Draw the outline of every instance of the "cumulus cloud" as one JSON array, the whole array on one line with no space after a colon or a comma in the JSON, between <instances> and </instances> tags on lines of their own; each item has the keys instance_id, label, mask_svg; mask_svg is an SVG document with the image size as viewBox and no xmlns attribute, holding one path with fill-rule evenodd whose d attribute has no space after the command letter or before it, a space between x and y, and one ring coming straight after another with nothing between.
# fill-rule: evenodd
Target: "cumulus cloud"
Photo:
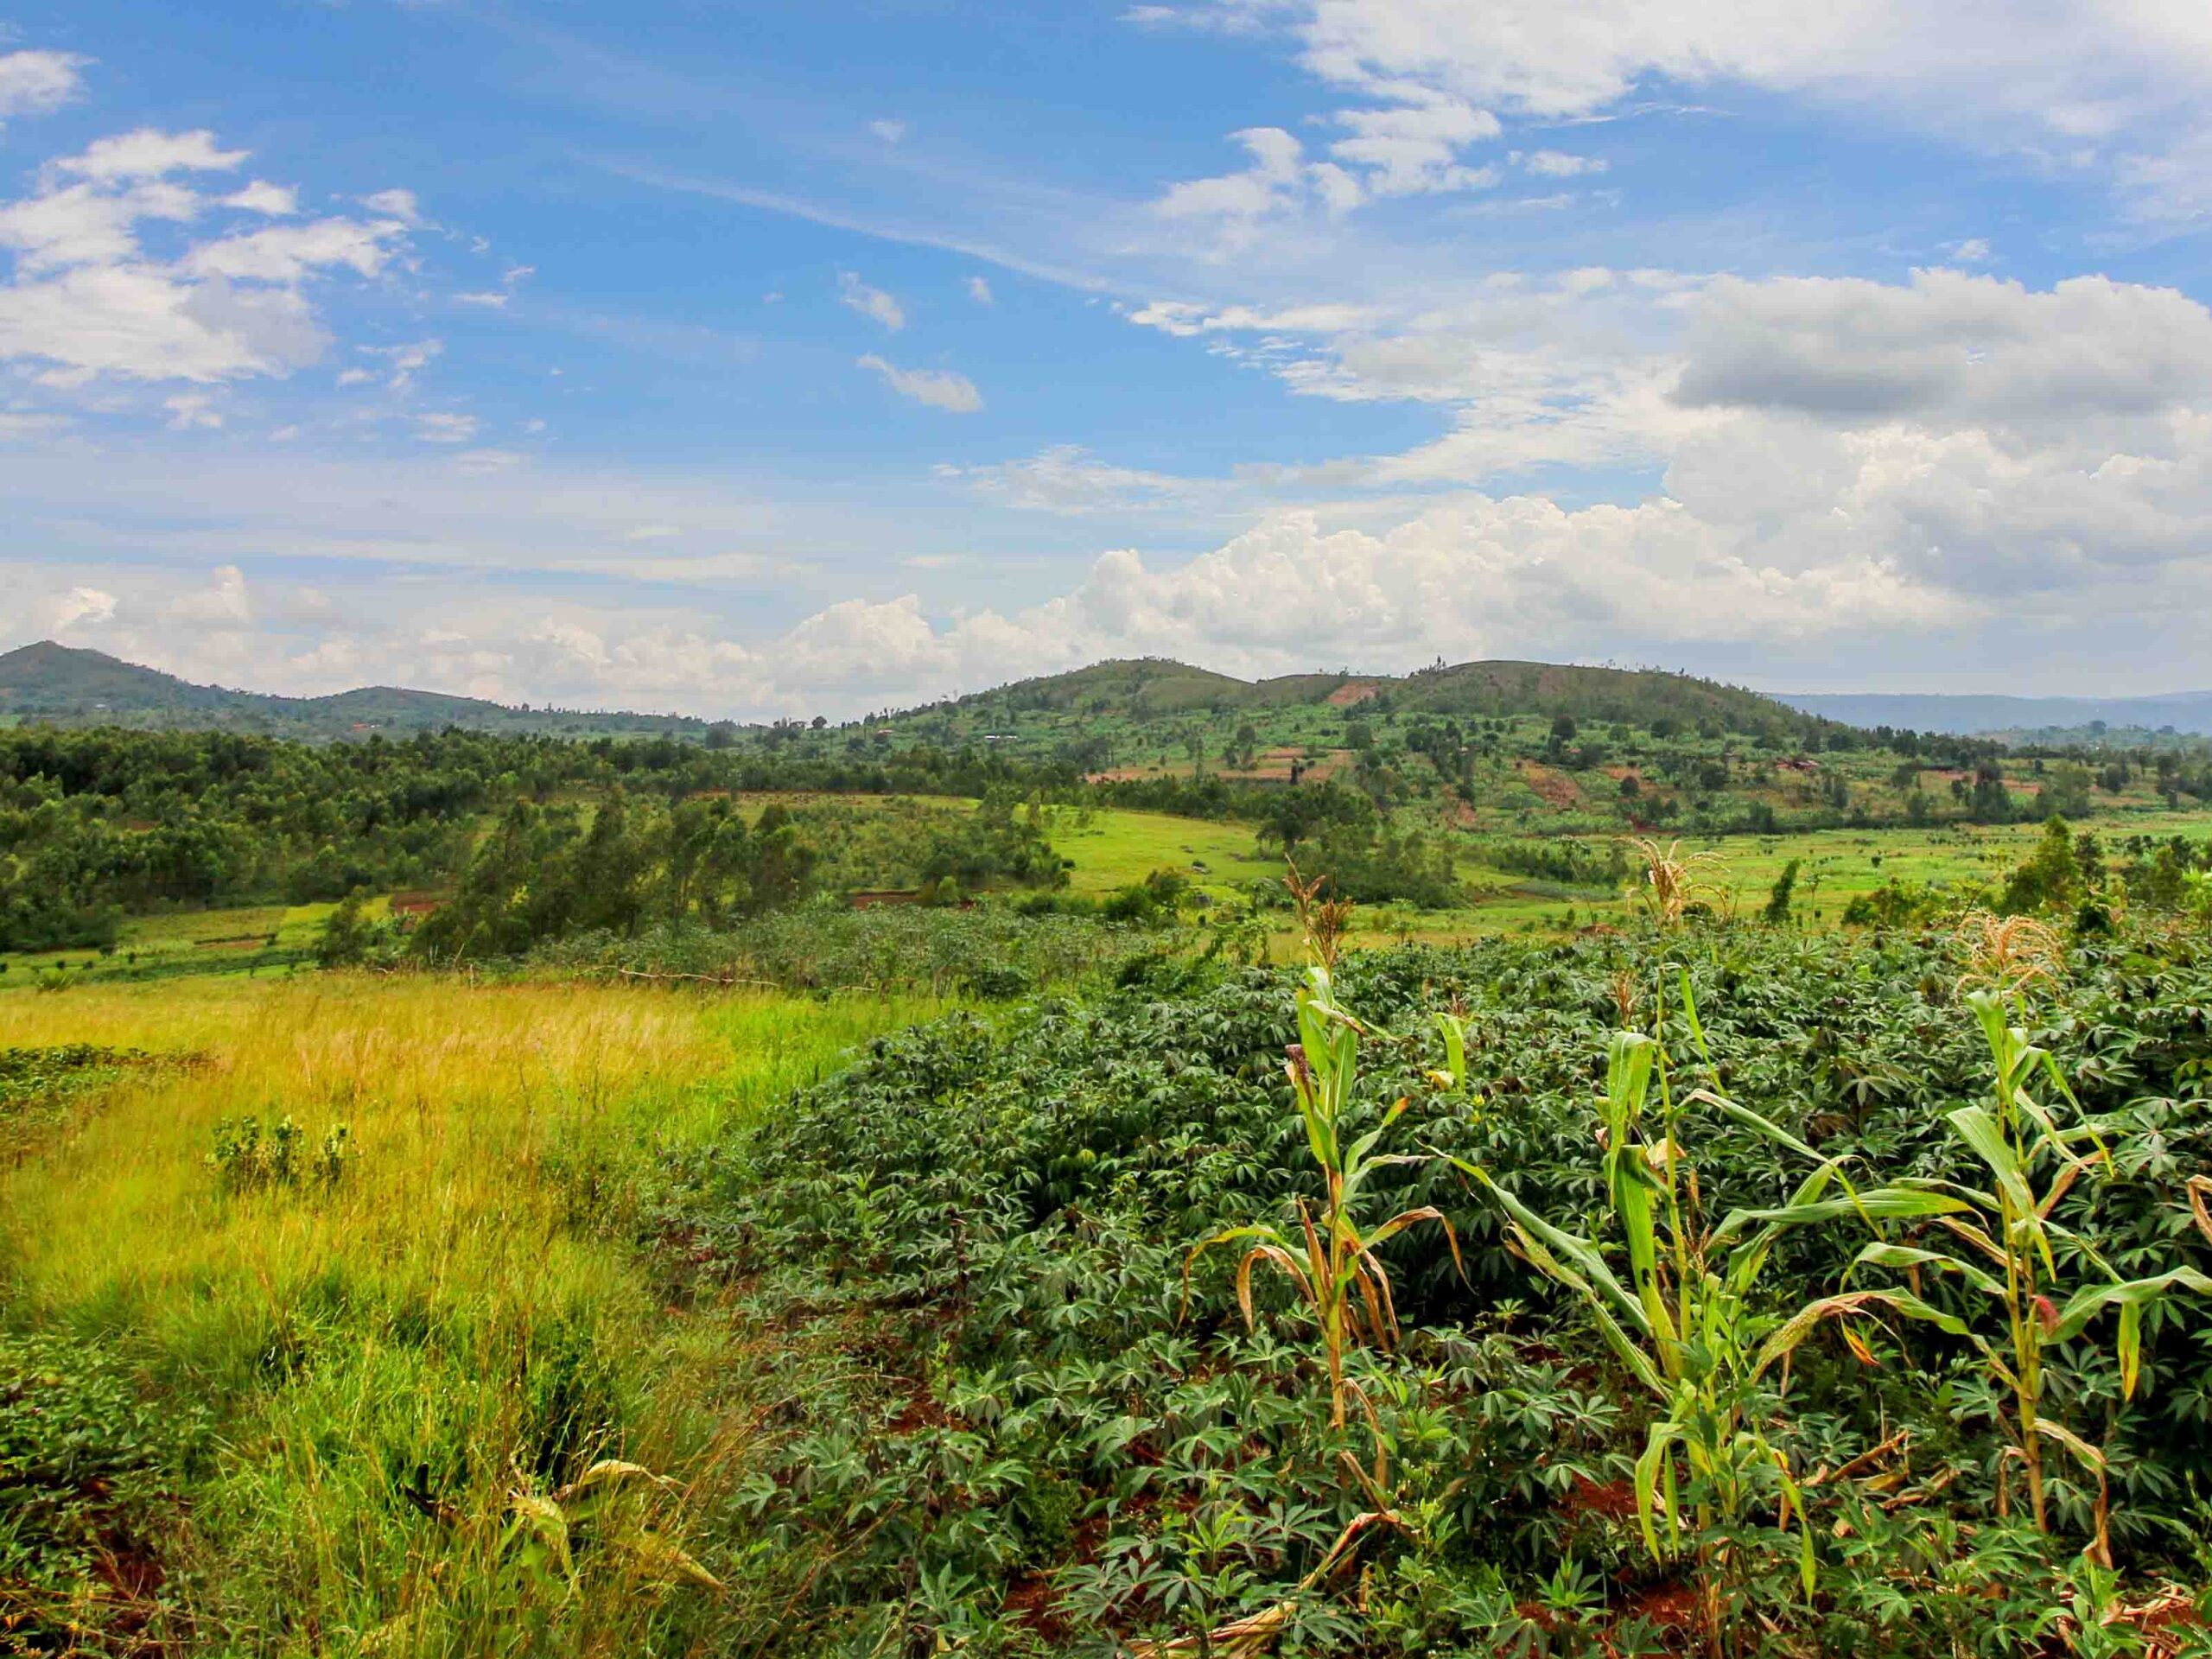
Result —
<instances>
[{"instance_id":1,"label":"cumulus cloud","mask_svg":"<svg viewBox=\"0 0 2212 1659\"><path fill-rule=\"evenodd\" d=\"M254 613L245 575L238 565L223 565L213 570L210 587L181 594L170 601L164 612L166 620L221 630L238 630L252 621Z\"/></svg>"},{"instance_id":2,"label":"cumulus cloud","mask_svg":"<svg viewBox=\"0 0 2212 1659\"><path fill-rule=\"evenodd\" d=\"M208 130L171 133L146 127L99 140L41 168L32 194L0 204L0 245L16 250L15 270L0 287L0 360L32 361L49 384L80 385L100 377L210 383L254 376L281 376L319 359L328 342L304 290L309 281L338 271L375 276L404 244L406 225L395 219L363 223L342 217L245 230L191 243L174 257L153 257L141 246L140 227L151 223L188 227L214 208L226 206L264 219L290 216L297 207L290 191L258 181L224 197L202 196L191 176L235 171L248 152L222 149Z\"/></svg>"},{"instance_id":3,"label":"cumulus cloud","mask_svg":"<svg viewBox=\"0 0 2212 1659\"><path fill-rule=\"evenodd\" d=\"M1225 251L1231 251L1250 241L1261 220L1318 205L1332 213L1356 207L1363 195L1355 175L1336 163L1307 162L1301 142L1279 127L1254 127L1230 134L1250 158L1250 165L1237 172L1173 183L1154 204L1154 212L1171 220L1210 220L1218 227Z\"/></svg>"},{"instance_id":4,"label":"cumulus cloud","mask_svg":"<svg viewBox=\"0 0 2212 1659\"><path fill-rule=\"evenodd\" d=\"M1330 145L1330 153L1346 166L1358 169L1365 190L1373 195L1395 196L1485 188L1498 182L1496 167L1470 167L1458 160L1460 150L1476 142L1497 137L1502 128L1495 115L1453 97L1409 86L1399 104L1340 111L1335 118L1353 135Z\"/></svg>"},{"instance_id":5,"label":"cumulus cloud","mask_svg":"<svg viewBox=\"0 0 2212 1659\"><path fill-rule=\"evenodd\" d=\"M114 620L118 602L116 595L98 588L81 585L72 588L51 607L49 626L56 634L73 628L97 626Z\"/></svg>"},{"instance_id":6,"label":"cumulus cloud","mask_svg":"<svg viewBox=\"0 0 2212 1659\"><path fill-rule=\"evenodd\" d=\"M847 308L895 333L904 328L906 321L904 308L893 295L864 283L857 273L848 271L840 273L840 302Z\"/></svg>"},{"instance_id":7,"label":"cumulus cloud","mask_svg":"<svg viewBox=\"0 0 2212 1659\"><path fill-rule=\"evenodd\" d=\"M247 150L224 151L218 148L213 133L204 129L175 134L147 127L95 141L82 154L52 162L53 170L105 184L163 177L176 172L232 170L248 157Z\"/></svg>"},{"instance_id":8,"label":"cumulus cloud","mask_svg":"<svg viewBox=\"0 0 2212 1659\"><path fill-rule=\"evenodd\" d=\"M48 50L20 50L0 54L0 122L16 116L45 114L75 99L82 88L79 71L90 60L73 54Z\"/></svg>"},{"instance_id":9,"label":"cumulus cloud","mask_svg":"<svg viewBox=\"0 0 2212 1659\"><path fill-rule=\"evenodd\" d=\"M299 212L296 191L293 188L276 185L257 178L242 189L221 198L221 205L270 217L291 217Z\"/></svg>"},{"instance_id":10,"label":"cumulus cloud","mask_svg":"<svg viewBox=\"0 0 2212 1659\"><path fill-rule=\"evenodd\" d=\"M416 194L412 190L394 188L383 190L361 198L361 204L379 215L397 219L409 227L419 227L427 225Z\"/></svg>"},{"instance_id":11,"label":"cumulus cloud","mask_svg":"<svg viewBox=\"0 0 2212 1659\"><path fill-rule=\"evenodd\" d=\"M437 339L424 340L385 346L362 346L357 348L361 354L383 360L387 390L404 393L413 387L416 375L443 353L444 342ZM341 386L376 378L376 375L366 371L357 369L343 372L338 378Z\"/></svg>"},{"instance_id":12,"label":"cumulus cloud","mask_svg":"<svg viewBox=\"0 0 2212 1659\"><path fill-rule=\"evenodd\" d=\"M1904 419L2048 429L2172 410L2212 394L2212 312L2178 291L2088 276L2063 281L2046 292L1952 270L1929 270L1901 286L1858 279L1715 279L1694 311L1677 399L1681 404L1758 408L1848 420Z\"/></svg>"},{"instance_id":13,"label":"cumulus cloud","mask_svg":"<svg viewBox=\"0 0 2212 1659\"><path fill-rule=\"evenodd\" d=\"M984 407L982 396L971 379L957 372L944 370L901 368L871 353L857 359L855 365L878 372L891 389L904 397L951 413L974 413Z\"/></svg>"}]
</instances>

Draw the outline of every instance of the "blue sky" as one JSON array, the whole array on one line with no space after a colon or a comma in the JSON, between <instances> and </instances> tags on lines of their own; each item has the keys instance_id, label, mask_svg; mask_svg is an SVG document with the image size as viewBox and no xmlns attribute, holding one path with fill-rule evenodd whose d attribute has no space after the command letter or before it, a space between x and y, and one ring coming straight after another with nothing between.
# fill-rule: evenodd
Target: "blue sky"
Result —
<instances>
[{"instance_id":1,"label":"blue sky","mask_svg":"<svg viewBox=\"0 0 2212 1659\"><path fill-rule=\"evenodd\" d=\"M220 682L304 693L394 681L502 697L739 715L860 712L1117 654L1172 654L1246 674L1498 656L1665 664L1776 688L2147 692L2201 683L2212 598L2212 8L2136 0L1839 0L1814 12L1751 0L1197 0L1187 5L343 3L191 7L79 0L0 15L0 488L10 505L0 645L49 635Z\"/></svg>"}]
</instances>

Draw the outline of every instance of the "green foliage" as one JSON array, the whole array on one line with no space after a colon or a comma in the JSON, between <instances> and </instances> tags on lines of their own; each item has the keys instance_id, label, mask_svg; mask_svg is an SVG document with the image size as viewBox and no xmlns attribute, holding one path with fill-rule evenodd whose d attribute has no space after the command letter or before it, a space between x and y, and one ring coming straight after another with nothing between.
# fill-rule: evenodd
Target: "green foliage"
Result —
<instances>
[{"instance_id":1,"label":"green foliage","mask_svg":"<svg viewBox=\"0 0 2212 1659\"><path fill-rule=\"evenodd\" d=\"M288 1114L265 1128L256 1115L219 1120L213 1130L213 1146L206 1160L224 1192L232 1194L269 1190L328 1189L341 1180L352 1155L349 1128L341 1122L327 1128L320 1141L309 1146L307 1133Z\"/></svg>"},{"instance_id":2,"label":"green foliage","mask_svg":"<svg viewBox=\"0 0 2212 1659\"><path fill-rule=\"evenodd\" d=\"M714 931L695 925L649 925L634 936L581 935L541 947L528 959L530 965L565 972L595 971L683 983L755 983L806 992L970 994L1001 1001L1093 976L1109 977L1133 963L1154 961L1175 943L1146 925L1121 923L1086 915L994 904L963 909L903 906L855 911L839 902L817 901ZM1039 894L1052 906L1073 902Z\"/></svg>"},{"instance_id":3,"label":"green foliage","mask_svg":"<svg viewBox=\"0 0 2212 1659\"><path fill-rule=\"evenodd\" d=\"M1761 918L1770 925L1785 925L1789 922L1792 896L1802 865L1802 860L1793 858L1788 861L1773 884Z\"/></svg>"},{"instance_id":4,"label":"green foliage","mask_svg":"<svg viewBox=\"0 0 2212 1659\"><path fill-rule=\"evenodd\" d=\"M1999 906L2007 914L2021 914L2044 910L2069 908L2081 894L2083 875L2077 864L2071 834L2064 819L2055 816L2049 820L2035 851L2010 874Z\"/></svg>"},{"instance_id":5,"label":"green foliage","mask_svg":"<svg viewBox=\"0 0 2212 1659\"><path fill-rule=\"evenodd\" d=\"M336 906L327 918L315 948L316 962L325 968L355 966L365 961L384 932L364 917L364 896L358 888Z\"/></svg>"},{"instance_id":6,"label":"green foliage","mask_svg":"<svg viewBox=\"0 0 2212 1659\"><path fill-rule=\"evenodd\" d=\"M142 1051L77 1043L48 1046L0 1047L0 1162L12 1160L41 1142L59 1122L73 1102L112 1083L131 1071L151 1068L161 1062Z\"/></svg>"},{"instance_id":7,"label":"green foliage","mask_svg":"<svg viewBox=\"0 0 2212 1659\"><path fill-rule=\"evenodd\" d=\"M178 1479L201 1427L197 1408L149 1401L125 1366L100 1347L52 1335L0 1333L0 1646L11 1653L126 1651L153 1613L164 1571L156 1546L175 1522Z\"/></svg>"},{"instance_id":8,"label":"green foliage","mask_svg":"<svg viewBox=\"0 0 2212 1659\"><path fill-rule=\"evenodd\" d=\"M1511 1642L1646 1643L1628 1605L1658 1573L1627 1497L1641 1459L1662 1556L1708 1567L1738 1629L1903 1659L1940 1629L1979 1651L2026 1651L2075 1600L2103 1619L2114 1592L2064 1562L2072 1548L1995 1518L2009 1415L1968 1340L1938 1325L1866 1326L1897 1301L1859 1301L1851 1334L1883 1364L1867 1370L1834 1319L1801 1317L1827 1297L1911 1293L1847 1282L1870 1217L1891 1232L1914 1213L1967 1214L1980 1162L1946 1116L1988 1092L1989 1043L1955 993L1970 963L1945 939L1831 940L1719 926L1693 934L1352 955L1330 971L1328 1006L1357 1012L1357 1067L1285 1074L1282 1042L1333 1054L1344 1030L1283 974L1156 969L1121 992L906 1033L682 1178L663 1225L690 1270L729 1275L790 1421L746 1487L772 1652L808 1653L1168 1639L1227 1646L1236 1630L1353 1653L1510 1649ZM2059 1193L2048 1217L2129 1283L2212 1262L2190 1217L2190 1177L2212 1160L2212 1118L2185 1080L2211 1052L2212 964L2201 945L2129 938L2082 947L2038 1025L2109 1147L2113 1174ZM2196 1516L2186 1472L2212 1454L2212 1320L2195 1298L2145 1305L2132 1395L2120 1364L2077 1343L2050 1376L2049 1420L2101 1424L2114 1561L2136 1573L2201 1570L2174 1551ZM1372 1249L1395 1316L1370 1321L1355 1270L1341 1301L1344 1423L1315 1380L1332 1347L1298 1213L1302 1202L1327 1263L1331 1174L1311 1130L1333 1076L1347 1084L1325 1116L1363 1171L1345 1220L1365 1240L1379 1217L1437 1209L1464 1243L1465 1279L1443 1230L1411 1224ZM1517 1229L1593 1288L1529 1307L1541 1289L1509 1251ZM1394 1161L1376 1133L1427 1147L1482 1172L1521 1211L1483 1201L1434 1159ZM2095 1535L2094 1486L2051 1482L2053 1535ZM1450 1033L1462 1033L1471 1098L1430 1082L1452 1074ZM1622 1288L1617 1298L1554 1237L1580 1242ZM1671 1468L1682 1552L1664 1521Z\"/></svg>"},{"instance_id":9,"label":"green foliage","mask_svg":"<svg viewBox=\"0 0 2212 1659\"><path fill-rule=\"evenodd\" d=\"M1928 886L1892 877L1880 887L1853 897L1843 910L1841 920L1847 925L1887 927L1911 926L1932 922L1959 908L1961 899Z\"/></svg>"},{"instance_id":10,"label":"green foliage","mask_svg":"<svg viewBox=\"0 0 2212 1659\"><path fill-rule=\"evenodd\" d=\"M2097 1483L2095 1550L2107 1567L2106 1454L2075 1430L2044 1414L2051 1368L2062 1362L2068 1344L2108 1309L2117 1313L2116 1351L2122 1400L2133 1398L2139 1380L2145 1313L2173 1290L2212 1294L2212 1277L2186 1264L2127 1279L2090 1243L2053 1214L2078 1179L2110 1172L2111 1156L2092 1122L2066 1124L2030 1090L2045 1083L2069 1106L2073 1097L2052 1057L2012 1021L2029 982L2017 976L1968 993L1968 1002L1989 1046L1995 1071L1992 1104L1961 1107L1945 1115L1950 1128L1983 1167L1980 1181L1930 1183L1917 1188L1944 1232L1927 1245L1883 1241L1863 1249L1853 1268L1877 1266L1910 1273L1915 1292L1853 1290L1812 1305L1775 1336L1769 1348L1777 1356L1796 1346L1820 1318L1850 1319L1886 1309L1971 1341L1993 1382L2012 1396L2012 1411L2002 1422L2010 1440L1999 1469L1999 1510L2005 1513L2012 1461L2024 1470L2034 1525L2048 1531L2045 1445L2063 1448ZM1929 1279L1983 1299L1976 1321L1923 1300L1919 1288ZM2186 1189L2198 1226L2212 1242L2212 1222L2202 1197L2212 1181L2191 1175ZM2087 1281L2069 1294L2062 1289L2057 1247L2086 1270Z\"/></svg>"}]
</instances>

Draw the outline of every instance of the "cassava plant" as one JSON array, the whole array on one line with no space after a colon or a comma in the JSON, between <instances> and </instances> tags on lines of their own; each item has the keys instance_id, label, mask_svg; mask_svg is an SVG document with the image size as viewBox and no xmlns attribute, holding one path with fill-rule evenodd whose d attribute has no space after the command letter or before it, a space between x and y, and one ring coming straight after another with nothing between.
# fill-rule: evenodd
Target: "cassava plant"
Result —
<instances>
[{"instance_id":1,"label":"cassava plant","mask_svg":"<svg viewBox=\"0 0 2212 1659\"><path fill-rule=\"evenodd\" d=\"M1286 880L1299 912L1308 957L1306 982L1295 994L1300 1043L1289 1046L1285 1069L1324 1192L1318 1206L1302 1196L1295 1200L1296 1232L1265 1222L1225 1228L1198 1243L1185 1259L1185 1294L1191 1268L1207 1250L1224 1244L1246 1244L1236 1274L1236 1299L1248 1325L1253 1324L1252 1268L1263 1262L1281 1270L1315 1321L1329 1379L1332 1427L1343 1428L1347 1420L1346 1349L1363 1337L1385 1350L1396 1339L1397 1324L1389 1279L1375 1250L1389 1238L1425 1220L1442 1225L1457 1262L1459 1243L1448 1220L1433 1205L1407 1209L1369 1228L1361 1222L1363 1184L1379 1167L1427 1161L1423 1157L1376 1152L1387 1131L1408 1108L1409 1097L1397 1098L1375 1126L1346 1144L1343 1133L1353 1098L1362 1038L1382 1035L1337 1003L1332 973L1351 910L1349 901L1321 898L1322 880L1301 881L1294 863ZM1434 1075L1438 1083L1455 1086L1465 1076L1464 1033L1450 1015L1439 1015L1447 1048L1448 1071Z\"/></svg>"},{"instance_id":2,"label":"cassava plant","mask_svg":"<svg viewBox=\"0 0 2212 1659\"><path fill-rule=\"evenodd\" d=\"M1970 1293L1974 1320L1896 1290L1850 1290L1808 1306L1770 1340L1770 1353L1785 1353L1826 1319L1848 1322L1883 1307L1970 1341L1991 1376L2012 1399L1998 1491L2000 1514L2009 1510L2009 1471L2016 1463L2024 1474L2032 1519L2038 1532L2050 1529L2045 1488L2046 1444L2057 1444L2099 1482L2094 1554L2109 1566L2103 1497L2105 1459L2101 1450L2045 1411L2046 1381L2062 1345L2079 1337L2107 1308L2117 1309L2116 1351L2124 1397L2132 1398L2139 1381L2143 1311L2174 1289L2212 1294L2212 1278L2186 1266L2126 1280L2086 1240L2055 1217L2061 1202L2082 1177L2111 1167L2111 1159L2050 1052L2032 1043L2013 1017L2030 985L2049 977L2047 961L2011 948L1985 952L1965 997L1987 1041L1994 1067L1992 1100L1947 1113L1953 1133L1986 1171L1986 1184L1915 1183L1959 1201L1933 1220L1953 1241L1942 1247L1879 1240L1861 1250L1853 1267L1881 1267L1956 1283ZM2196 1224L2212 1239L2211 1182L2196 1176L2188 1185ZM2096 1276L2069 1290L2063 1284L2055 1241ZM2038 1101L2031 1086L2048 1082L2050 1098ZM2070 1110L2078 1121L2062 1127L2061 1109Z\"/></svg>"},{"instance_id":3,"label":"cassava plant","mask_svg":"<svg viewBox=\"0 0 2212 1659\"><path fill-rule=\"evenodd\" d=\"M1810 1595L1818 1565L1799 1487L1768 1429L1780 1407L1764 1376L1782 1351L1764 1340L1779 1322L1755 1300L1755 1288L1777 1242L1788 1229L1859 1215L1872 1217L1927 1215L1961 1206L1949 1196L1897 1186L1856 1192L1837 1164L1765 1117L1703 1087L1675 1100L1661 1038L1624 1029L1611 1037L1599 1115L1607 1207L1627 1268L1618 1272L1605 1244L1544 1219L1478 1165L1452 1159L1503 1211L1517 1254L1584 1302L1602 1337L1655 1406L1645 1446L1635 1466L1635 1501L1645 1545L1656 1560L1677 1556L1686 1523L1692 1535L1705 1619L1717 1645L1724 1627L1724 1583L1741 1568L1732 1541L1757 1510L1771 1510L1783 1527L1796 1520L1801 1580ZM1736 1210L1708 1226L1696 1172L1679 1138L1681 1107L1700 1102L1756 1136L1803 1160L1811 1168L1781 1206ZM1703 1052L1703 1035L1686 974L1681 981L1683 1020ZM1658 1122L1647 1124L1656 1080Z\"/></svg>"}]
</instances>

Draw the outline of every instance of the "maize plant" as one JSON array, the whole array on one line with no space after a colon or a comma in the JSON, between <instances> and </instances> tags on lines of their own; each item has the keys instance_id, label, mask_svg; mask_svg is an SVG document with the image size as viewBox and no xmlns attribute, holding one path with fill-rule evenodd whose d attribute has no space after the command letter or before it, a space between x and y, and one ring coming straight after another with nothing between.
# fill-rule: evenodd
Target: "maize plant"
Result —
<instances>
[{"instance_id":1,"label":"maize plant","mask_svg":"<svg viewBox=\"0 0 2212 1659\"><path fill-rule=\"evenodd\" d=\"M1364 1230L1359 1219L1364 1183L1379 1167L1427 1161L1417 1156L1377 1154L1376 1147L1411 1102L1402 1096L1376 1126L1345 1145L1342 1132L1357 1077L1359 1045L1363 1036L1382 1036L1336 1001L1332 971L1349 906L1319 900L1319 882L1300 883L1294 865L1288 883L1304 922L1309 960L1306 983L1295 993L1300 1042L1288 1047L1286 1071L1324 1192L1318 1207L1302 1197L1295 1200L1296 1232L1266 1223L1230 1227L1200 1242L1185 1257L1185 1280L1199 1257L1217 1245L1245 1243L1236 1274L1236 1298L1248 1325L1253 1325L1252 1268L1263 1262L1281 1271L1316 1322L1329 1380L1332 1427L1345 1427L1347 1391L1344 1364L1346 1349L1363 1337L1386 1350L1396 1340L1397 1325L1389 1275L1374 1251L1383 1243L1421 1221L1442 1225L1457 1262L1459 1243L1448 1220L1434 1206L1411 1207ZM1455 1086L1465 1076L1464 1032L1456 1019L1438 1015L1446 1044L1448 1070L1431 1075L1439 1084Z\"/></svg>"},{"instance_id":2,"label":"maize plant","mask_svg":"<svg viewBox=\"0 0 2212 1659\"><path fill-rule=\"evenodd\" d=\"M1855 1192L1837 1164L1764 1116L1703 1088L1685 1095L1812 1166L1781 1206L1734 1211L1710 1229L1702 1216L1698 1177L1678 1138L1679 1109L1668 1083L1663 1046L1653 1037L1625 1029L1612 1036L1599 1114L1605 1193L1627 1261L1624 1276L1598 1239L1572 1232L1539 1216L1479 1166L1452 1159L1503 1210L1517 1255L1584 1301L1602 1336L1656 1408L1635 1471L1635 1498L1644 1543L1656 1560L1675 1557L1686 1524L1694 1537L1704 1613L1717 1643L1722 1626L1722 1580L1735 1569L1728 1541L1755 1510L1771 1506L1783 1527L1796 1519L1801 1580L1809 1596L1818 1568L1802 1498L1784 1453L1768 1436L1777 1404L1762 1379L1783 1351L1762 1341L1777 1325L1756 1302L1753 1291L1779 1237L1790 1228L1845 1218L1925 1216L1965 1207L1957 1198L1898 1186ZM1705 1043L1686 976L1681 985L1684 1014L1701 1051ZM1645 1130L1656 1075L1660 1099L1656 1137Z\"/></svg>"},{"instance_id":3,"label":"maize plant","mask_svg":"<svg viewBox=\"0 0 2212 1659\"><path fill-rule=\"evenodd\" d=\"M1640 898L1656 921L1666 926L1679 925L1692 903L1719 900L1724 896L1709 872L1718 869L1721 860L1710 850L1683 855L1679 838L1662 849L1655 838L1638 837L1630 843L1644 868L1644 878L1638 889Z\"/></svg>"},{"instance_id":4,"label":"maize plant","mask_svg":"<svg viewBox=\"0 0 2212 1659\"><path fill-rule=\"evenodd\" d=\"M1965 1107L1946 1115L1954 1133L1987 1172L1986 1186L1915 1182L1959 1199L1958 1207L1935 1218L1956 1243L1947 1249L1884 1241L1867 1245L1853 1262L1956 1281L1977 1298L1985 1317L1975 1324L1914 1296L1891 1291L1854 1290L1813 1303L1776 1334L1768 1347L1777 1355L1795 1346L1823 1319L1849 1319L1881 1306L1967 1339L2012 1403L2001 1469L2017 1463L2024 1472L2034 1525L2047 1534L2045 1443L2060 1446L2104 1486L2104 1454L2071 1429L2044 1414L2045 1379L2056 1348L2079 1337L2106 1308L2117 1309L2116 1351L2124 1395L2132 1399L2139 1379L2143 1310L2173 1289L2212 1294L2212 1279L2186 1265L2126 1281L2088 1243L2054 1217L2058 1205L2082 1176L2111 1162L2093 1126L2083 1121L2062 1128L2054 1110L2030 1090L2037 1079L2048 1080L2055 1097L2080 1110L2054 1058L2011 1020L2021 982L2000 982L1965 997L1985 1033L1995 1065L1992 1103ZM2101 1276L2067 1293L2062 1286L2054 1240ZM2197 1224L2212 1239L2212 1217L2204 1200L2212 1183L2196 1176L2188 1185ZM2093 1549L2109 1565L2101 1497ZM2008 1508L2008 1482L1999 1476L1999 1510Z\"/></svg>"}]
</instances>

